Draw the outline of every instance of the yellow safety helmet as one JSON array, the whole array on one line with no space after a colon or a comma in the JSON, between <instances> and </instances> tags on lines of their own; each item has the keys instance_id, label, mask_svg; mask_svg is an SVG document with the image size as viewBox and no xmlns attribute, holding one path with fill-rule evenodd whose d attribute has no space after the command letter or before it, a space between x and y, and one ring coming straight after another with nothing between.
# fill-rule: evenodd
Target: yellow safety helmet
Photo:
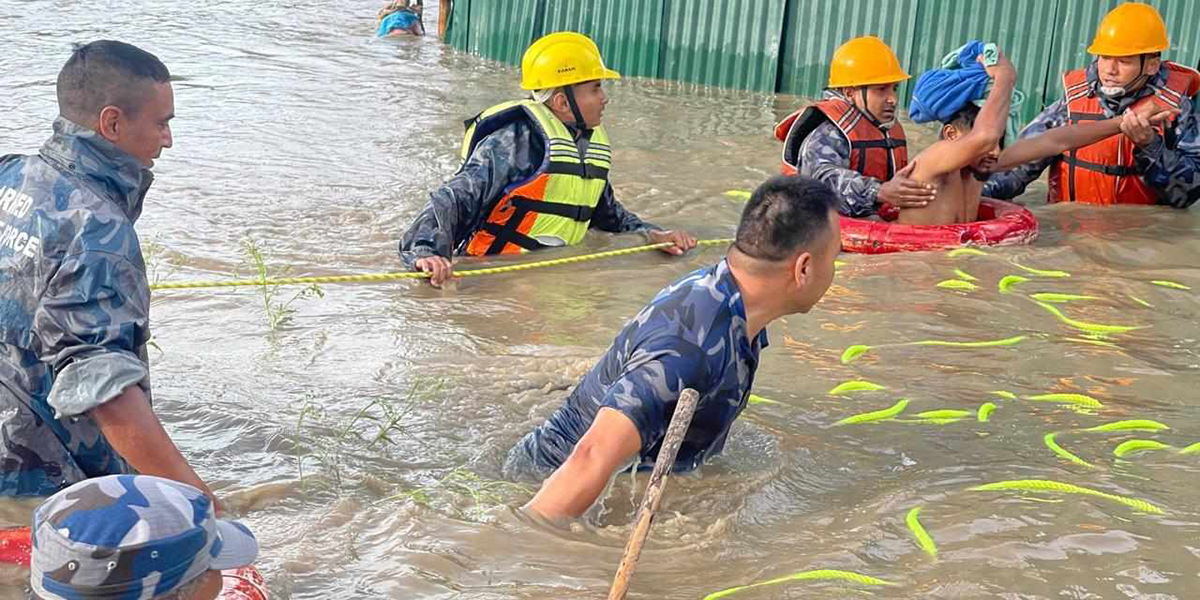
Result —
<instances>
[{"instance_id":1,"label":"yellow safety helmet","mask_svg":"<svg viewBox=\"0 0 1200 600\"><path fill-rule=\"evenodd\" d=\"M834 52L830 67L830 74L828 87L832 89L894 83L909 79L910 75L905 72L891 48L879 38L872 36L865 36L852 39L844 43Z\"/></svg>"},{"instance_id":2,"label":"yellow safety helmet","mask_svg":"<svg viewBox=\"0 0 1200 600\"><path fill-rule=\"evenodd\" d=\"M620 73L605 67L598 46L587 36L576 32L564 31L546 35L533 42L525 52L521 64L521 88L525 90L539 90L560 87L600 79L620 79Z\"/></svg>"},{"instance_id":3,"label":"yellow safety helmet","mask_svg":"<svg viewBox=\"0 0 1200 600\"><path fill-rule=\"evenodd\" d=\"M1152 6L1142 3L1128 2L1120 5L1111 11L1102 19L1088 53L1099 56L1132 56L1162 52L1169 48L1169 42L1166 26L1158 11Z\"/></svg>"}]
</instances>

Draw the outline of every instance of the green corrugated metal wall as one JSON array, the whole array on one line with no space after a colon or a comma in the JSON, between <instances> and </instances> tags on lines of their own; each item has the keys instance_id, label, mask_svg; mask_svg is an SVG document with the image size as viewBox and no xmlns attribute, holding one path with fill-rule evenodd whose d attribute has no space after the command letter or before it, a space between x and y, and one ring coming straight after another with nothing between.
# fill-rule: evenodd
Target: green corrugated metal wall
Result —
<instances>
[{"instance_id":1,"label":"green corrugated metal wall","mask_svg":"<svg viewBox=\"0 0 1200 600\"><path fill-rule=\"evenodd\" d=\"M897 53L905 67L909 67L917 15L918 0L883 0L888 10L880 10L880 2L863 1L849 2L842 0L810 0L803 2L788 2L778 91L810 97L816 97L827 84L829 70L828 63L835 49L846 40L863 35L874 35L888 42ZM906 96L906 88L902 86L901 93Z\"/></svg>"},{"instance_id":2,"label":"green corrugated metal wall","mask_svg":"<svg viewBox=\"0 0 1200 600\"><path fill-rule=\"evenodd\" d=\"M537 35L566 30L585 32L595 39L607 63L620 71L625 76L661 78L659 61L662 51L662 40L664 0L611 0L601 3L590 0L552 0L546 3L544 24Z\"/></svg>"},{"instance_id":3,"label":"green corrugated metal wall","mask_svg":"<svg viewBox=\"0 0 1200 600\"><path fill-rule=\"evenodd\" d=\"M777 0L743 0L739 2L713 2L709 0L665 0L666 13L663 26L664 47L662 55L660 77L713 86L771 92L776 90L778 56L783 30L784 3Z\"/></svg>"},{"instance_id":4,"label":"green corrugated metal wall","mask_svg":"<svg viewBox=\"0 0 1200 600\"><path fill-rule=\"evenodd\" d=\"M539 35L560 30L578 30L596 39L609 66L627 75L678 80L718 87L817 96L826 83L829 58L836 46L858 35L877 35L889 43L913 76L936 65L944 54L973 37L997 42L1009 54L1020 73L1018 88L1027 95L1019 116L1026 121L1061 96L1060 74L1065 70L1086 65L1090 58L1085 51L1102 16L1122 0L991 0L986 2L955 0L746 0L739 2L696 0L455 0L447 42L456 48L516 65L525 47ZM1170 30L1172 49L1165 57L1195 67L1200 56L1200 0L1147 0L1161 10ZM910 93L908 84L900 89L906 105Z\"/></svg>"},{"instance_id":5,"label":"green corrugated metal wall","mask_svg":"<svg viewBox=\"0 0 1200 600\"><path fill-rule=\"evenodd\" d=\"M959 0L922 0L918 10L916 37L922 41L914 47L909 64L919 71L937 66L945 54L976 36L986 36L985 41L996 42L1018 69L1017 89L1025 94L1026 99L1020 108L1020 117L1023 123L1033 118L1040 110L1047 86L1046 58L1055 49L1052 23L1056 22L1057 2L1042 0L1010 0L983 2L963 2Z\"/></svg>"}]
</instances>

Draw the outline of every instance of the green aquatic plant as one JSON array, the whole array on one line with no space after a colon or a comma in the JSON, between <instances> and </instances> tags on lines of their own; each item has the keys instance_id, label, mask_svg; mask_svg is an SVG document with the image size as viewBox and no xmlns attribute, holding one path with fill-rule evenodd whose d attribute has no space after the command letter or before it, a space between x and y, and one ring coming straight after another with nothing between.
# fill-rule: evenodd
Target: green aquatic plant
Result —
<instances>
[{"instance_id":1,"label":"green aquatic plant","mask_svg":"<svg viewBox=\"0 0 1200 600\"><path fill-rule=\"evenodd\" d=\"M443 382L419 380L412 385L404 396L377 398L368 402L352 415L343 417L341 412L327 407L322 403L310 400L302 406L296 422L295 437L304 442L298 444L302 449L296 463L301 484L306 482L304 465L307 459L315 460L328 487L339 492L346 489L345 481L347 477L346 457L357 452L386 449L396 444L394 436L406 430L405 420L416 407L437 396L443 388Z\"/></svg>"},{"instance_id":2,"label":"green aquatic plant","mask_svg":"<svg viewBox=\"0 0 1200 600\"><path fill-rule=\"evenodd\" d=\"M841 356L841 363L846 364L854 360L863 354L874 348L875 347L864 345L852 345L845 350Z\"/></svg>"},{"instance_id":3,"label":"green aquatic plant","mask_svg":"<svg viewBox=\"0 0 1200 600\"><path fill-rule=\"evenodd\" d=\"M718 600L749 589L795 581L806 580L840 580L865 585L886 586L895 584L876 578L848 571L822 569L816 570L804 571L781 577L761 582L730 588L709 594L702 600Z\"/></svg>"},{"instance_id":4,"label":"green aquatic plant","mask_svg":"<svg viewBox=\"0 0 1200 600\"><path fill-rule=\"evenodd\" d=\"M949 279L936 283L935 287L947 289L951 289L967 291L973 291L979 288L978 286L968 281L957 279Z\"/></svg>"},{"instance_id":5,"label":"green aquatic plant","mask_svg":"<svg viewBox=\"0 0 1200 600\"><path fill-rule=\"evenodd\" d=\"M1017 400L1018 396L1014 393L1002 390L997 390L989 392L999 397L1011 400Z\"/></svg>"},{"instance_id":6,"label":"green aquatic plant","mask_svg":"<svg viewBox=\"0 0 1200 600\"><path fill-rule=\"evenodd\" d=\"M959 278L963 280L973 282L978 280L977 278L964 271L960 269L955 269L954 274Z\"/></svg>"},{"instance_id":7,"label":"green aquatic plant","mask_svg":"<svg viewBox=\"0 0 1200 600\"><path fill-rule=\"evenodd\" d=\"M255 240L248 238L242 241L243 262L251 271L254 279L261 282L258 289L263 302L262 310L270 332L274 332L290 323L298 310L291 306L298 300L314 297L324 297L324 291L315 283L304 288L285 300L280 299L280 286L269 284L270 280L287 276L291 268L274 269L268 264L266 256Z\"/></svg>"},{"instance_id":8,"label":"green aquatic plant","mask_svg":"<svg viewBox=\"0 0 1200 600\"><path fill-rule=\"evenodd\" d=\"M980 405L977 411L977 420L980 422L988 422L992 413L994 412L997 407L993 402L987 402Z\"/></svg>"},{"instance_id":9,"label":"green aquatic plant","mask_svg":"<svg viewBox=\"0 0 1200 600\"><path fill-rule=\"evenodd\" d=\"M1100 300L1100 298L1093 296L1071 294L1043 292L1031 294L1030 297L1036 301L1050 303L1065 303L1075 301Z\"/></svg>"},{"instance_id":10,"label":"green aquatic plant","mask_svg":"<svg viewBox=\"0 0 1200 600\"><path fill-rule=\"evenodd\" d=\"M1087 395L1072 393L1049 393L1033 396L1029 396L1025 397L1026 400L1043 402L1051 402L1063 404L1067 404L1081 407L1095 409L1103 408L1103 404L1099 401Z\"/></svg>"},{"instance_id":11,"label":"green aquatic plant","mask_svg":"<svg viewBox=\"0 0 1200 600\"><path fill-rule=\"evenodd\" d=\"M1123 333L1134 330L1144 328L1140 326L1131 326L1111 325L1094 323L1077 320L1065 316L1056 306L1042 302L1034 302L1052 314L1062 322L1072 327L1089 333L1102 335Z\"/></svg>"},{"instance_id":12,"label":"green aquatic plant","mask_svg":"<svg viewBox=\"0 0 1200 600\"><path fill-rule=\"evenodd\" d=\"M1116 457L1120 458L1132 453L1145 451L1165 449L1171 447L1166 444L1153 440L1136 439L1129 440L1120 444L1112 451Z\"/></svg>"},{"instance_id":13,"label":"green aquatic plant","mask_svg":"<svg viewBox=\"0 0 1200 600\"><path fill-rule=\"evenodd\" d=\"M474 520L481 518L488 510L511 503L513 498L529 497L534 491L527 486L511 482L487 479L459 465L432 483L415 489L399 492L379 500L375 504L398 500L408 500L427 507L434 506L447 509L463 517Z\"/></svg>"},{"instance_id":14,"label":"green aquatic plant","mask_svg":"<svg viewBox=\"0 0 1200 600\"><path fill-rule=\"evenodd\" d=\"M1140 431L1159 431L1169 429L1169 426L1157 421L1140 419L1133 420L1124 420L1112 422L1084 429L1085 432L1117 432Z\"/></svg>"},{"instance_id":15,"label":"green aquatic plant","mask_svg":"<svg viewBox=\"0 0 1200 600\"><path fill-rule=\"evenodd\" d=\"M752 192L744 190L729 190L723 193L725 196L742 201L748 201L752 196Z\"/></svg>"},{"instance_id":16,"label":"green aquatic plant","mask_svg":"<svg viewBox=\"0 0 1200 600\"><path fill-rule=\"evenodd\" d=\"M1086 495L1100 498L1120 503L1139 511L1154 514L1164 514L1163 510L1143 500L1111 494L1071 484L1048 480L1009 480L972 487L967 491L1014 491L1053 492Z\"/></svg>"},{"instance_id":17,"label":"green aquatic plant","mask_svg":"<svg viewBox=\"0 0 1200 600\"><path fill-rule=\"evenodd\" d=\"M867 391L877 391L886 389L887 387L863 380L852 380L840 384L836 386L827 393L829 395L840 395L854 392Z\"/></svg>"},{"instance_id":18,"label":"green aquatic plant","mask_svg":"<svg viewBox=\"0 0 1200 600\"><path fill-rule=\"evenodd\" d=\"M892 418L899 414L905 409L909 402L907 399L902 399L889 408L855 415L845 418L835 423L835 426L867 423L880 421Z\"/></svg>"},{"instance_id":19,"label":"green aquatic plant","mask_svg":"<svg viewBox=\"0 0 1200 600\"><path fill-rule=\"evenodd\" d=\"M1152 280L1151 282L1152 284L1173 289L1182 290L1191 290L1192 288L1186 285L1177 282L1166 280Z\"/></svg>"},{"instance_id":20,"label":"green aquatic plant","mask_svg":"<svg viewBox=\"0 0 1200 600\"><path fill-rule=\"evenodd\" d=\"M1017 275L1009 275L1002 278L998 283L998 288L999 292L1004 294L1013 293L1011 289L1012 286L1029 281L1028 278Z\"/></svg>"},{"instance_id":21,"label":"green aquatic plant","mask_svg":"<svg viewBox=\"0 0 1200 600\"><path fill-rule=\"evenodd\" d=\"M1074 464L1090 468L1098 468L1094 465L1087 462L1076 455L1062 448L1055 440L1057 433L1049 433L1044 436L1044 444L1058 456Z\"/></svg>"},{"instance_id":22,"label":"green aquatic plant","mask_svg":"<svg viewBox=\"0 0 1200 600\"><path fill-rule=\"evenodd\" d=\"M1193 454L1200 453L1200 442L1198 442L1182 448L1179 452L1181 454Z\"/></svg>"},{"instance_id":23,"label":"green aquatic plant","mask_svg":"<svg viewBox=\"0 0 1200 600\"><path fill-rule=\"evenodd\" d=\"M906 523L916 539L918 544L927 554L936 560L938 552L935 542L925 529L918 519L919 513L922 507L918 506L910 510L906 516Z\"/></svg>"}]
</instances>

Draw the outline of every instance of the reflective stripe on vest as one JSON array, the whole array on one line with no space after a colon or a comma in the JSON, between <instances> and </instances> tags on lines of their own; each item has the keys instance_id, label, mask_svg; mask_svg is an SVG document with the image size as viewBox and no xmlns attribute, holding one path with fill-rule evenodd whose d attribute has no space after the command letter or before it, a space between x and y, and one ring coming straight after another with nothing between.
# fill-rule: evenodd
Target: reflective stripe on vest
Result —
<instances>
[{"instance_id":1,"label":"reflective stripe on vest","mask_svg":"<svg viewBox=\"0 0 1200 600\"><path fill-rule=\"evenodd\" d=\"M608 171L611 167L611 149L605 130L601 127L593 128L583 156L567 128L544 104L526 100L505 103L492 107L468 122L462 150L464 161L484 137L520 118L533 124L545 144L545 153L539 169L530 178L507 187L503 195L492 207L486 220L464 245L468 255L512 254L549 246L580 244L586 234L594 210L607 184Z\"/></svg>"},{"instance_id":2,"label":"reflective stripe on vest","mask_svg":"<svg viewBox=\"0 0 1200 600\"><path fill-rule=\"evenodd\" d=\"M804 141L818 126L827 121L834 123L850 146L849 168L869 177L888 182L908 162L905 132L898 121L887 130L881 129L850 103L840 99L828 99L792 113L775 127L776 138L784 142L782 162L784 174L795 174L800 168L800 148Z\"/></svg>"},{"instance_id":3,"label":"reflective stripe on vest","mask_svg":"<svg viewBox=\"0 0 1200 600\"><path fill-rule=\"evenodd\" d=\"M1067 201L1101 205L1122 204L1156 205L1159 195L1144 182L1136 165L1134 154L1135 144L1125 135L1119 134L1066 153L1054 166L1051 172L1049 202ZM1063 77L1069 124L1107 119L1100 101L1087 77L1085 69L1067 72ZM1134 102L1134 107L1151 101L1163 107L1178 109L1183 97L1194 95L1200 86L1200 74L1192 69L1164 61L1161 68L1168 69L1167 83L1162 87L1152 86L1154 93ZM1158 126L1159 135L1164 135L1164 127Z\"/></svg>"}]
</instances>

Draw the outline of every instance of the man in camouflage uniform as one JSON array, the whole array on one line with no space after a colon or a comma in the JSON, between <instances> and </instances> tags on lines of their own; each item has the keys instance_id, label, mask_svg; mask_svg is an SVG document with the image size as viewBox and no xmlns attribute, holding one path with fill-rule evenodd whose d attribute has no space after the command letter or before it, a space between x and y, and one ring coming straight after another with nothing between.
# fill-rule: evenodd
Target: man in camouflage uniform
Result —
<instances>
[{"instance_id":1,"label":"man in camouflage uniform","mask_svg":"<svg viewBox=\"0 0 1200 600\"><path fill-rule=\"evenodd\" d=\"M178 480L212 494L175 446L152 410L146 344L149 337L149 290L142 254L134 227L153 177L149 169L164 147L171 147L170 120L175 113L168 69L152 55L130 45L112 41L98 41L76 48L60 73L56 85L60 115L53 123L53 134L37 155L0 157L0 441L0 495L49 495L79 480L111 474L138 472Z\"/></svg>"},{"instance_id":2,"label":"man in camouflage uniform","mask_svg":"<svg viewBox=\"0 0 1200 600\"><path fill-rule=\"evenodd\" d=\"M1184 209L1200 200L1200 117L1195 113L1196 71L1161 59L1161 52L1169 48L1165 24L1153 6L1126 2L1109 13L1100 24L1089 52L1096 57L1077 78L1084 81L1074 86L1066 83L1073 73L1064 75L1065 96L1042 111L1018 136L1022 140L1071 123L1123 115L1122 134L1108 140L1067 176L1053 174L1049 200L1069 200L1096 204L1153 203ZM1034 161L1006 172L992 174L983 191L983 195L1008 200L1019 195L1049 167L1056 169L1075 158L1075 152ZM1101 187L1104 197L1099 199L1082 194L1072 199L1071 177L1090 176L1089 169L1102 168L1115 177L1115 184ZM1151 100L1180 111L1178 117L1161 131L1126 108ZM1098 99L1099 115L1074 113L1070 106ZM1130 185L1148 191L1150 195L1129 193ZM1126 181L1138 177L1142 183Z\"/></svg>"},{"instance_id":3,"label":"man in camouflage uniform","mask_svg":"<svg viewBox=\"0 0 1200 600\"><path fill-rule=\"evenodd\" d=\"M217 597L222 588L221 570L239 568L253 563L259 547L251 531L240 523L217 519L210 499L197 488L166 479L137 475L112 475L79 482L47 499L35 510L31 531L33 546L30 559L30 582L35 597L47 600L92 600L108 598L152 598L156 600L209 600Z\"/></svg>"},{"instance_id":4,"label":"man in camouflage uniform","mask_svg":"<svg viewBox=\"0 0 1200 600\"><path fill-rule=\"evenodd\" d=\"M691 424L673 465L674 471L690 471L722 451L733 422L746 407L762 349L767 346L766 325L778 317L810 311L832 282L840 241L835 195L824 183L800 176L777 176L757 188L743 212L733 247L720 263L693 273L665 288L624 327L601 360L586 374L559 409L511 450L503 470L511 478L546 480L526 509L551 521L579 517L587 511L616 472L633 464L647 469L654 464L681 391L694 388L700 396Z\"/></svg>"}]
</instances>

